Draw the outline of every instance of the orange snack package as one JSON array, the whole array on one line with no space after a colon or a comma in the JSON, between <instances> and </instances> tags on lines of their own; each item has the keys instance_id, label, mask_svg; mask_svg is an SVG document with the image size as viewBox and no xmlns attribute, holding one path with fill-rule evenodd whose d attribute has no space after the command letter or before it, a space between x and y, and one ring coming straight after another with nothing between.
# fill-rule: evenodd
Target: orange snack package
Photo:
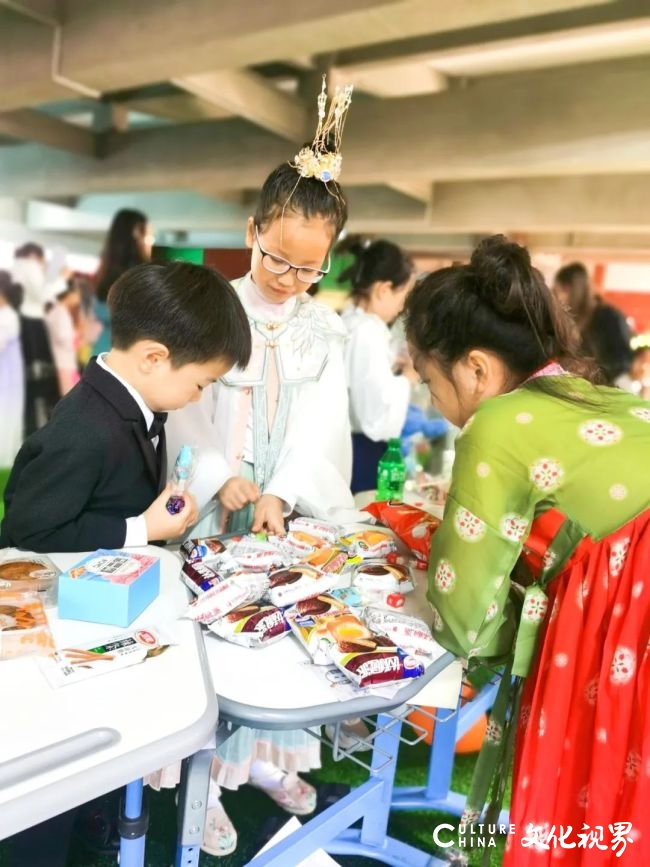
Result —
<instances>
[{"instance_id":1,"label":"orange snack package","mask_svg":"<svg viewBox=\"0 0 650 867\"><path fill-rule=\"evenodd\" d=\"M440 524L441 521L422 509L399 502L373 502L365 507L365 511L372 515L378 522L391 529L395 534L411 551L417 559L420 565L426 566L428 562L432 536Z\"/></svg>"}]
</instances>

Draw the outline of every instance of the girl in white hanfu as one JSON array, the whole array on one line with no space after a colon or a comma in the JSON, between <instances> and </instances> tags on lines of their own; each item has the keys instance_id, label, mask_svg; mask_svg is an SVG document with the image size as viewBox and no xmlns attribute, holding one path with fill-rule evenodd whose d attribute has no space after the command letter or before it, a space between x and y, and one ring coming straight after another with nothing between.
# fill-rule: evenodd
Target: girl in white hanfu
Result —
<instances>
[{"instance_id":1,"label":"girl in white hanfu","mask_svg":"<svg viewBox=\"0 0 650 867\"><path fill-rule=\"evenodd\" d=\"M284 533L284 518L294 510L307 515L342 519L354 509L350 488L351 444L343 353L346 332L336 313L313 300L306 291L330 269L330 251L347 219L347 204L337 181L341 158L338 149L345 100L349 101L349 90L341 93L333 116L336 125L333 151L322 136L298 154L295 164L285 163L274 170L265 181L256 213L248 220L246 242L252 253L250 272L235 284L249 318L253 339L252 359L245 370L234 370L208 389L199 405L169 415L167 434L169 459L173 461L182 443L198 444L199 462L192 490L202 507L202 517L192 536L247 529ZM236 831L221 806L219 785L234 789L247 782L263 790L289 813L306 816L316 808L316 791L296 774L320 765L319 742L304 731L272 732L241 728L218 749L213 765L203 849L216 856L232 853L236 846Z\"/></svg>"}]
</instances>

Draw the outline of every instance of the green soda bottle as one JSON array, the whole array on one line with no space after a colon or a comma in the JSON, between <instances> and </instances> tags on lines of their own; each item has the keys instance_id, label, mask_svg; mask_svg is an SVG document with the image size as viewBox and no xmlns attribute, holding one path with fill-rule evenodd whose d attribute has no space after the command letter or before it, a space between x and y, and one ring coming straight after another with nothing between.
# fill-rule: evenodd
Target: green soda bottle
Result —
<instances>
[{"instance_id":1,"label":"green soda bottle","mask_svg":"<svg viewBox=\"0 0 650 867\"><path fill-rule=\"evenodd\" d=\"M399 438L393 438L388 441L388 446L378 465L376 501L402 500L404 493L404 487L407 473L406 464L402 455Z\"/></svg>"}]
</instances>

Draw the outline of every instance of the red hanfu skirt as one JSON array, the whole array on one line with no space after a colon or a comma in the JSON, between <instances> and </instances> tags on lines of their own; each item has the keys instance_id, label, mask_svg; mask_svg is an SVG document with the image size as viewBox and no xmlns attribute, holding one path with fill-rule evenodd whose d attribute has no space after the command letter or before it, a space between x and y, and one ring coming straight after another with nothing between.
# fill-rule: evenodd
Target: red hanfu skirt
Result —
<instances>
[{"instance_id":1,"label":"red hanfu skirt","mask_svg":"<svg viewBox=\"0 0 650 867\"><path fill-rule=\"evenodd\" d=\"M650 867L650 509L599 543L581 546L565 569L547 586L550 613L542 627L539 654L524 687L518 724L511 813L515 834L508 837L503 867L610 867Z\"/></svg>"}]
</instances>

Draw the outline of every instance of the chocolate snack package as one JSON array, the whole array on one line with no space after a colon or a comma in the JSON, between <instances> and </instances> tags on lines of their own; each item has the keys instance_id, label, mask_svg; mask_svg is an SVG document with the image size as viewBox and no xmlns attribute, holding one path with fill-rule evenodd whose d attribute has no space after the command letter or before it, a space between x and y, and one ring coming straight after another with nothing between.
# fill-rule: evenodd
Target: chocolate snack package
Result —
<instances>
[{"instance_id":1,"label":"chocolate snack package","mask_svg":"<svg viewBox=\"0 0 650 867\"><path fill-rule=\"evenodd\" d=\"M391 639L374 634L362 623L365 632L359 628L355 637L339 638L329 649L330 657L337 667L354 683L360 687L377 686L401 681L421 676L424 672L424 665L413 656L395 645Z\"/></svg>"},{"instance_id":2,"label":"chocolate snack package","mask_svg":"<svg viewBox=\"0 0 650 867\"><path fill-rule=\"evenodd\" d=\"M47 556L23 551L13 548L8 548L0 552L0 594L4 591L21 592L37 591L44 594L43 602L47 605L55 603L57 582L60 571Z\"/></svg>"},{"instance_id":3,"label":"chocolate snack package","mask_svg":"<svg viewBox=\"0 0 650 867\"><path fill-rule=\"evenodd\" d=\"M256 648L266 646L275 642L287 635L289 631L289 625L282 610L274 606L257 602L244 605L237 608L209 625L208 629L231 643L251 648Z\"/></svg>"},{"instance_id":4,"label":"chocolate snack package","mask_svg":"<svg viewBox=\"0 0 650 867\"><path fill-rule=\"evenodd\" d=\"M399 647L416 656L434 657L440 654L441 648L432 635L429 627L423 620L399 612L386 610L375 607L368 607L362 613L362 619L374 634L386 636Z\"/></svg>"},{"instance_id":5,"label":"chocolate snack package","mask_svg":"<svg viewBox=\"0 0 650 867\"><path fill-rule=\"evenodd\" d=\"M187 587L196 595L201 595L208 591L218 584L225 580L227 576L219 571L218 564L206 562L198 561L192 563L188 561L183 564L181 571L181 578Z\"/></svg>"},{"instance_id":6,"label":"chocolate snack package","mask_svg":"<svg viewBox=\"0 0 650 867\"><path fill-rule=\"evenodd\" d=\"M46 656L54 652L55 648L53 637L48 622L43 603L42 594L36 591L19 592L3 591L0 595L0 660L13 658L26 655L41 655Z\"/></svg>"},{"instance_id":7,"label":"chocolate snack package","mask_svg":"<svg viewBox=\"0 0 650 867\"><path fill-rule=\"evenodd\" d=\"M270 586L267 595L271 604L281 607L287 607L305 599L325 593L331 589L337 584L339 579L337 573L323 572L309 565L298 564L294 566L269 573Z\"/></svg>"},{"instance_id":8,"label":"chocolate snack package","mask_svg":"<svg viewBox=\"0 0 650 867\"><path fill-rule=\"evenodd\" d=\"M351 584L364 592L384 591L390 593L398 593L403 594L413 591L414 585L408 567L379 560L366 560L355 568Z\"/></svg>"},{"instance_id":9,"label":"chocolate snack package","mask_svg":"<svg viewBox=\"0 0 650 867\"><path fill-rule=\"evenodd\" d=\"M209 564L222 573L235 571L237 566L222 540L216 536L211 537L188 539L180 546L180 552L184 562L189 564L202 563Z\"/></svg>"},{"instance_id":10,"label":"chocolate snack package","mask_svg":"<svg viewBox=\"0 0 650 867\"><path fill-rule=\"evenodd\" d=\"M240 572L232 575L218 583L198 597L190 604L185 614L188 619L207 624L226 615L239 606L258 601L265 593L269 585L267 576L259 573L251 574Z\"/></svg>"},{"instance_id":11,"label":"chocolate snack package","mask_svg":"<svg viewBox=\"0 0 650 867\"><path fill-rule=\"evenodd\" d=\"M344 603L329 594L324 594L301 601L284 613L293 633L311 657L314 664L321 665L331 665L329 649L334 640L334 634L338 628L345 629L345 624L357 620L346 607Z\"/></svg>"}]
</instances>

